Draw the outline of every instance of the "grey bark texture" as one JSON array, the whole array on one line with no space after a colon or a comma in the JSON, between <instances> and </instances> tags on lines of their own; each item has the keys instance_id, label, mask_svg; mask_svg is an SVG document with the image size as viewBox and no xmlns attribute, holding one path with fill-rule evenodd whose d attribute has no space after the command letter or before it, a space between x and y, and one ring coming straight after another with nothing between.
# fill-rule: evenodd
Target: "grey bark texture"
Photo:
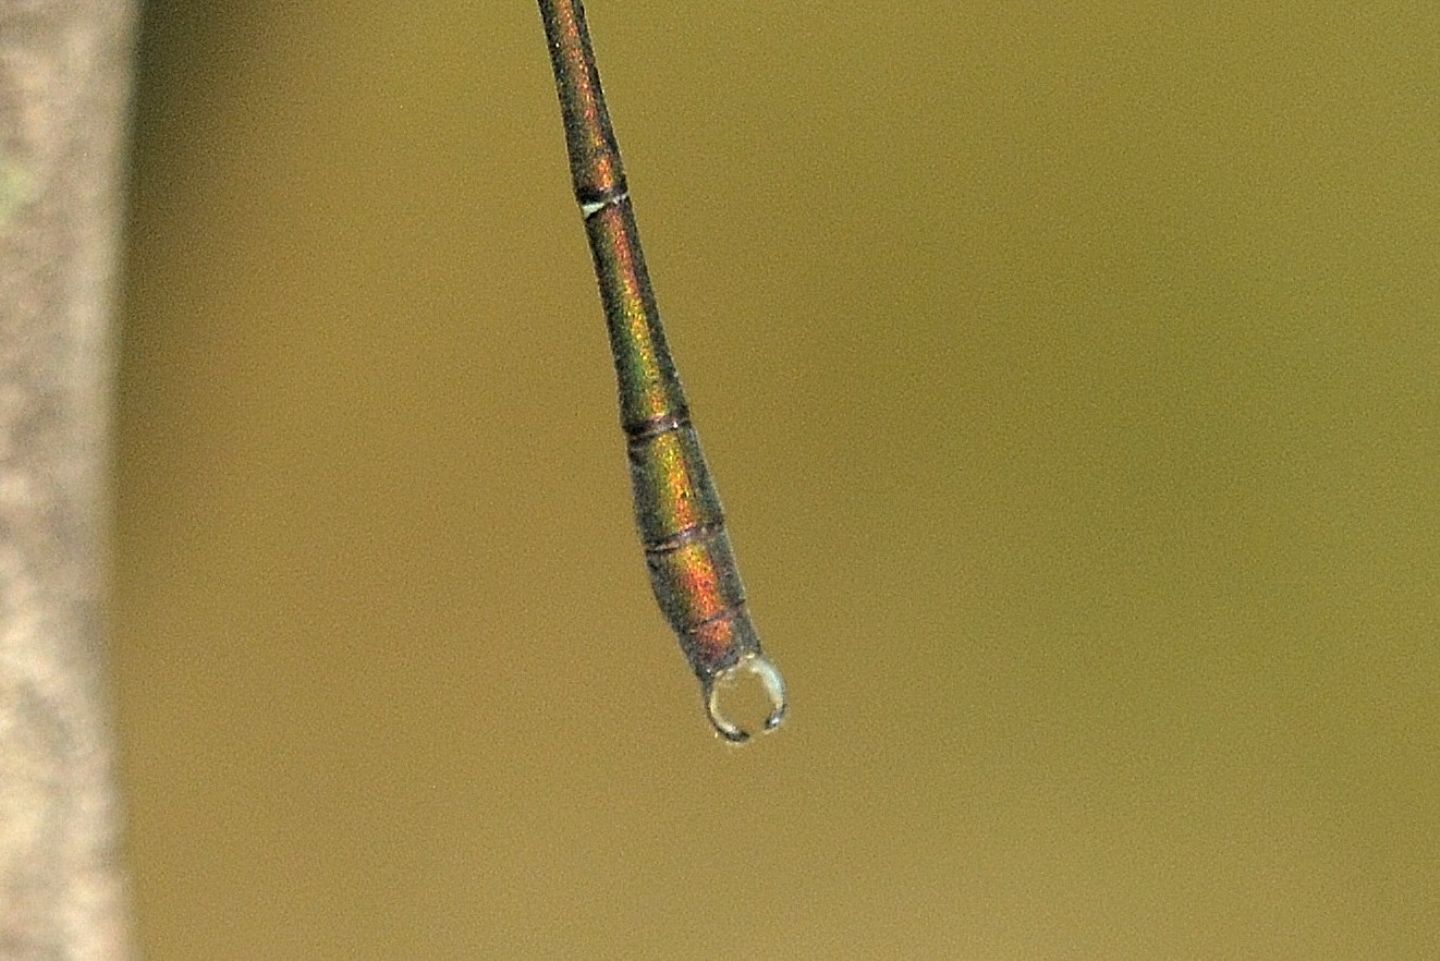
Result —
<instances>
[{"instance_id":1,"label":"grey bark texture","mask_svg":"<svg viewBox=\"0 0 1440 961\"><path fill-rule=\"evenodd\" d=\"M117 265L134 7L128 0L0 0L0 958L4 961L110 961L130 957L104 654L103 592L106 554L109 403L113 341L111 322Z\"/></svg>"}]
</instances>

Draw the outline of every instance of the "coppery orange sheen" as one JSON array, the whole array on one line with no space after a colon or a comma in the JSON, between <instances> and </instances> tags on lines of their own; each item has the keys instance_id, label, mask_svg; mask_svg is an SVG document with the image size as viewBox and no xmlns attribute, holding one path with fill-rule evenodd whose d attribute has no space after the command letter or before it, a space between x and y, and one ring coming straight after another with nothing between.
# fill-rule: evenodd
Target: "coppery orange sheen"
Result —
<instances>
[{"instance_id":1,"label":"coppery orange sheen","mask_svg":"<svg viewBox=\"0 0 1440 961\"><path fill-rule=\"evenodd\" d=\"M773 703L766 730L779 726L786 709L783 680L762 654L724 524L724 518L665 337L645 263L619 150L607 112L580 0L538 0L548 39L565 130L574 193L583 213L607 325L618 384L621 426L626 435L637 523L656 600L701 685L707 713L718 734L735 743L750 735L725 719L716 707L715 686L743 670L759 675Z\"/></svg>"}]
</instances>

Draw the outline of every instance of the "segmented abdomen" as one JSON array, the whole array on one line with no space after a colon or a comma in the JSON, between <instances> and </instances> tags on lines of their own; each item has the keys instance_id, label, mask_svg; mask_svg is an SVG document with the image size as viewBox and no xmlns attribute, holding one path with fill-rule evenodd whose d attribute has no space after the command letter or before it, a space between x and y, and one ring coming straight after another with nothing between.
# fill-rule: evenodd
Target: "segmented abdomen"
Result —
<instances>
[{"instance_id":1,"label":"segmented abdomen","mask_svg":"<svg viewBox=\"0 0 1440 961\"><path fill-rule=\"evenodd\" d=\"M721 505L709 475L695 430L684 416L664 415L628 432L628 448L637 522L655 597L698 677L705 679L734 665L744 654L759 650L759 641L745 609L744 590L725 529Z\"/></svg>"}]
</instances>

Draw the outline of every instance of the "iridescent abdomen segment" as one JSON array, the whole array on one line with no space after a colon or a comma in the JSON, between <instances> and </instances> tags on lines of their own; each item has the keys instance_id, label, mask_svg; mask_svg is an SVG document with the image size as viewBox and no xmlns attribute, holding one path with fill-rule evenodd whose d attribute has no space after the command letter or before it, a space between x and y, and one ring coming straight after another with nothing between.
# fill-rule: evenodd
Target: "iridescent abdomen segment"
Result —
<instances>
[{"instance_id":1,"label":"iridescent abdomen segment","mask_svg":"<svg viewBox=\"0 0 1440 961\"><path fill-rule=\"evenodd\" d=\"M739 662L744 655L759 653L759 641L745 609L744 590L724 527L721 505L709 476L696 434L688 422L666 416L629 435L629 456L637 521L655 598L702 684Z\"/></svg>"},{"instance_id":2,"label":"iridescent abdomen segment","mask_svg":"<svg viewBox=\"0 0 1440 961\"><path fill-rule=\"evenodd\" d=\"M764 726L767 731L780 726L787 709L782 676L762 654L759 640L746 612L744 593L724 526L722 511L689 416L688 406L668 348L641 247L619 151L604 100L580 0L539 0L563 117L574 193L583 215L603 305L617 379L622 429L627 439L637 521L655 597L700 683L708 717L719 735L735 743L750 736L722 715L715 698L719 684L744 671L758 676L773 706Z\"/></svg>"}]
</instances>

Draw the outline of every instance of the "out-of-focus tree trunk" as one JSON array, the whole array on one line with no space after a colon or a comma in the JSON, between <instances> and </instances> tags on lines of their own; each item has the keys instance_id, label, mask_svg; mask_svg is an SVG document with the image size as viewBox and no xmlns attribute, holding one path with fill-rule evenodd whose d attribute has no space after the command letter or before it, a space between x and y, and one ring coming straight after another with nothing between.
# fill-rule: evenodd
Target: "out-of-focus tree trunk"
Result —
<instances>
[{"instance_id":1,"label":"out-of-focus tree trunk","mask_svg":"<svg viewBox=\"0 0 1440 961\"><path fill-rule=\"evenodd\" d=\"M118 248L134 8L131 0L0 0L0 959L11 961L111 960L130 956L104 658L103 609L113 297Z\"/></svg>"}]
</instances>

